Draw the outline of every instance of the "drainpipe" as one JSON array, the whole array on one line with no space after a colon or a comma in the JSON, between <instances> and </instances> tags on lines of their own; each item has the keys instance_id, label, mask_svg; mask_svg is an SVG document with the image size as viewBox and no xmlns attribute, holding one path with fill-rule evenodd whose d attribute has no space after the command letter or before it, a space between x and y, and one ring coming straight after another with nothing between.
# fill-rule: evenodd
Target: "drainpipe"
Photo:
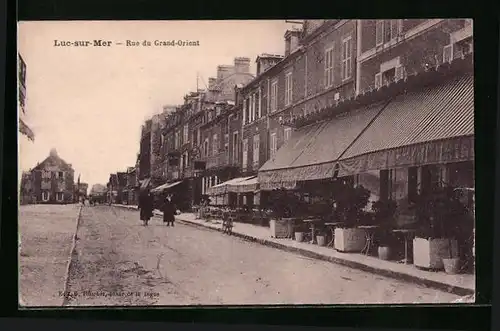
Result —
<instances>
[{"instance_id":1,"label":"drainpipe","mask_svg":"<svg viewBox=\"0 0 500 331\"><path fill-rule=\"evenodd\" d=\"M355 92L355 96L359 95L360 91L360 82L361 78L360 65L360 59L362 51L361 50L361 44L362 34L361 30L362 24L362 20L357 20L356 25L357 44L356 51L357 49L356 64L356 73Z\"/></svg>"}]
</instances>

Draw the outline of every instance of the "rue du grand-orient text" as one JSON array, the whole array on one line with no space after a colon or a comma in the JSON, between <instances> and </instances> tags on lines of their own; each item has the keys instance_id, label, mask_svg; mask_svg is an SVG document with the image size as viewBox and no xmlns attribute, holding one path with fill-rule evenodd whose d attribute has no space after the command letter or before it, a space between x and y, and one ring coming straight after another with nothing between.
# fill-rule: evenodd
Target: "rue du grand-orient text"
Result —
<instances>
[{"instance_id":1,"label":"rue du grand-orient text","mask_svg":"<svg viewBox=\"0 0 500 331\"><path fill-rule=\"evenodd\" d=\"M142 46L199 46L200 44L198 40L158 40L150 41L146 40L142 41L127 40L123 42L115 42L107 40L75 40L65 41L56 39L54 42L54 47L108 47L114 45L114 44L119 45L131 47Z\"/></svg>"}]
</instances>

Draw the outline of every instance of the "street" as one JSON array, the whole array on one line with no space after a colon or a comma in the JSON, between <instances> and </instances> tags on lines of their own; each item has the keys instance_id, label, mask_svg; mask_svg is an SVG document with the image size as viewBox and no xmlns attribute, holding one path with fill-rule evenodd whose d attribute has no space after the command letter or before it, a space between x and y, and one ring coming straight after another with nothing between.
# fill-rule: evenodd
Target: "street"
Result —
<instances>
[{"instance_id":1,"label":"street","mask_svg":"<svg viewBox=\"0 0 500 331\"><path fill-rule=\"evenodd\" d=\"M83 207L77 235L76 250L70 268L65 304L71 306L117 305L276 304L315 304L436 303L451 302L459 297L455 295L345 267L340 265L308 258L212 231L176 223L175 227L165 227L159 218L153 218L148 227L141 226L138 211L107 206Z\"/></svg>"}]
</instances>

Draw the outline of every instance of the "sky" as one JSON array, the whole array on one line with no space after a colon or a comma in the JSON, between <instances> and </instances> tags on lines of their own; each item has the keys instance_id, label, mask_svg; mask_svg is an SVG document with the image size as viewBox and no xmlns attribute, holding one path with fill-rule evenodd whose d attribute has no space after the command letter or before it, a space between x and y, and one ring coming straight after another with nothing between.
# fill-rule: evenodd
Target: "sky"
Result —
<instances>
[{"instance_id":1,"label":"sky","mask_svg":"<svg viewBox=\"0 0 500 331\"><path fill-rule=\"evenodd\" d=\"M20 22L18 28L18 49L27 64L26 101L26 121L35 133L35 143L31 142L21 135L19 139L19 170L28 170L47 157L51 148L55 148L60 156L75 168L75 180L81 173L81 181L90 185L107 182L110 174L134 166L139 149L140 129L144 120L161 111L163 105L182 104L184 95L196 89L199 74L198 87L203 88L208 82L208 78L216 75L216 66L224 64L232 65L235 57L243 56L251 59L251 73L256 74L255 58L262 53L284 54L284 32L293 25L282 21L124 21ZM109 47L93 47L55 46L55 41L96 40L110 40L113 44ZM199 41L199 46L141 46L145 39L153 44L155 40L174 40ZM126 40L139 42L140 46L126 46Z\"/></svg>"}]
</instances>

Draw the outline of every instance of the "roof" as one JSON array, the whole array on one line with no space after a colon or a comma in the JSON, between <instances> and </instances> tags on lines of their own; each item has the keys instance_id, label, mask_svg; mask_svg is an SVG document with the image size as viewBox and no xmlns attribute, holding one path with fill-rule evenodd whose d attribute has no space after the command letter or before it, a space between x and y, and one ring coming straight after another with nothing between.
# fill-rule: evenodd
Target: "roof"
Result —
<instances>
[{"instance_id":1,"label":"roof","mask_svg":"<svg viewBox=\"0 0 500 331\"><path fill-rule=\"evenodd\" d=\"M33 170L38 170L42 169L46 166L53 166L57 167L62 170L73 170L70 164L65 161L55 153L51 153L47 158L36 166L35 166Z\"/></svg>"},{"instance_id":2,"label":"roof","mask_svg":"<svg viewBox=\"0 0 500 331\"><path fill-rule=\"evenodd\" d=\"M258 178L259 177L255 176L246 180L240 181L236 183L229 184L228 187L228 191L231 192L244 193L249 192L253 192L257 190L258 190L259 184Z\"/></svg>"},{"instance_id":3,"label":"roof","mask_svg":"<svg viewBox=\"0 0 500 331\"><path fill-rule=\"evenodd\" d=\"M292 182L296 180L312 180L333 177L334 171L334 165L338 159L350 145L363 131L381 110L385 104L378 104L360 108L343 116L338 116L330 120L300 128L292 136L276 153L274 157L267 161L259 170L259 183L276 183L278 188L284 182Z\"/></svg>"},{"instance_id":4,"label":"roof","mask_svg":"<svg viewBox=\"0 0 500 331\"><path fill-rule=\"evenodd\" d=\"M343 154L343 160L368 153L409 145L461 136L474 135L474 83L472 74L467 74L452 79L445 83L438 86L428 87L421 91L400 95L393 99L380 115L354 144Z\"/></svg>"},{"instance_id":5,"label":"roof","mask_svg":"<svg viewBox=\"0 0 500 331\"><path fill-rule=\"evenodd\" d=\"M244 181L248 179L255 177L253 176L249 176L245 177L240 177L234 178L222 183L209 187L207 193L210 195L224 194L227 191L228 185L235 184L239 182Z\"/></svg>"}]
</instances>

